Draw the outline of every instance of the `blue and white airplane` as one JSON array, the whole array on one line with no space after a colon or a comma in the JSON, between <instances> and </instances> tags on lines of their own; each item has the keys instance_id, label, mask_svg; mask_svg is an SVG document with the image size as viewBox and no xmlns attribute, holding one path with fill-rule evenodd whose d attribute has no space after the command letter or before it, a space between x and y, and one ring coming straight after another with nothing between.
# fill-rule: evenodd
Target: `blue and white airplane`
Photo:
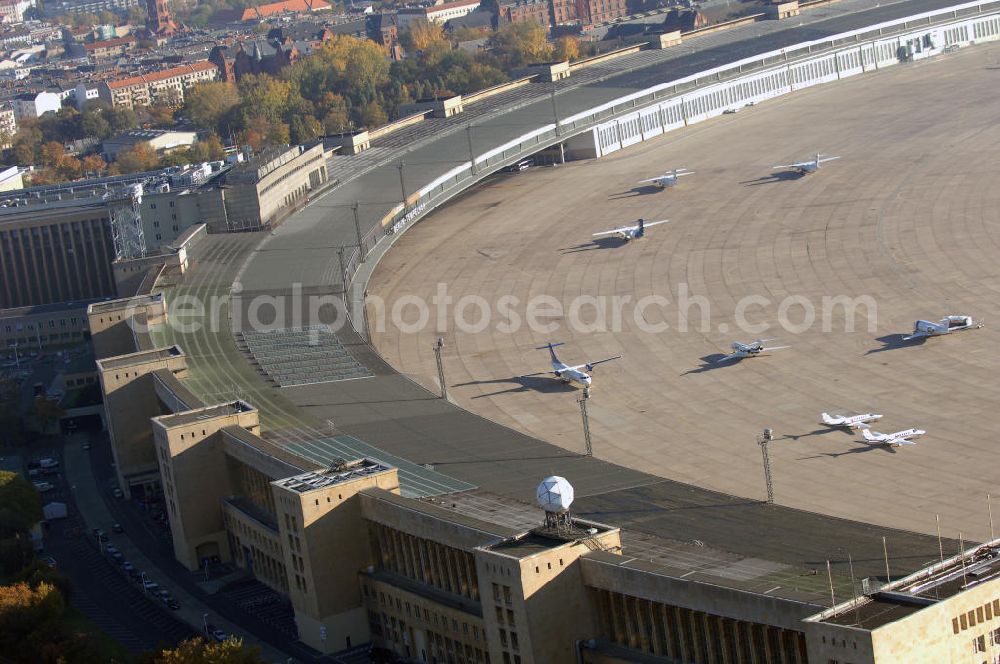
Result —
<instances>
[{"instance_id":1,"label":"blue and white airplane","mask_svg":"<svg viewBox=\"0 0 1000 664\"><path fill-rule=\"evenodd\" d=\"M645 229L651 226L666 223L670 220L663 220L652 222L646 222L641 217L634 226L627 226L611 230L594 233L593 236L616 235L627 242L634 239L639 239L645 236Z\"/></svg>"},{"instance_id":2,"label":"blue and white airplane","mask_svg":"<svg viewBox=\"0 0 1000 664\"><path fill-rule=\"evenodd\" d=\"M782 349L789 348L788 346L765 347L763 343L774 339L759 339L750 343L732 342L731 346L732 352L713 361L716 363L735 360L740 360L752 357L757 357L766 352Z\"/></svg>"},{"instance_id":3,"label":"blue and white airplane","mask_svg":"<svg viewBox=\"0 0 1000 664\"><path fill-rule=\"evenodd\" d=\"M882 418L882 414L871 413L849 416L834 415L834 417L824 411L821 415L822 423L831 427L840 427L849 429L860 428L858 429L868 428L870 423Z\"/></svg>"},{"instance_id":4,"label":"blue and white airplane","mask_svg":"<svg viewBox=\"0 0 1000 664\"><path fill-rule=\"evenodd\" d=\"M586 373L593 370L596 365L621 358L621 355L579 365L570 366L560 361L554 352L554 348L565 344L563 343L549 343L544 346L536 348L536 350L549 350L552 370L528 374L522 377L534 376L552 373L566 383L576 382L585 388L591 387L593 377Z\"/></svg>"},{"instance_id":5,"label":"blue and white airplane","mask_svg":"<svg viewBox=\"0 0 1000 664\"><path fill-rule=\"evenodd\" d=\"M679 177L693 174L695 173L684 168L676 168L658 177L639 181L640 184L651 183L662 189L676 185Z\"/></svg>"}]
</instances>

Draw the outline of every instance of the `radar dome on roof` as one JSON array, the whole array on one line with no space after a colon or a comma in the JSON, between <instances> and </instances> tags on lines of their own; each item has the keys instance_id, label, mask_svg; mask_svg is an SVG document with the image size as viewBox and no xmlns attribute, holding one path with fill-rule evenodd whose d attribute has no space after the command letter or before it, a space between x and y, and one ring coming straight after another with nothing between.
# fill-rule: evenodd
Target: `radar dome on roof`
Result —
<instances>
[{"instance_id":1,"label":"radar dome on roof","mask_svg":"<svg viewBox=\"0 0 1000 664\"><path fill-rule=\"evenodd\" d=\"M539 485L536 491L536 499L540 507L546 512L556 513L567 512L574 498L574 491L572 485L564 478L557 476L552 476L544 479Z\"/></svg>"}]
</instances>

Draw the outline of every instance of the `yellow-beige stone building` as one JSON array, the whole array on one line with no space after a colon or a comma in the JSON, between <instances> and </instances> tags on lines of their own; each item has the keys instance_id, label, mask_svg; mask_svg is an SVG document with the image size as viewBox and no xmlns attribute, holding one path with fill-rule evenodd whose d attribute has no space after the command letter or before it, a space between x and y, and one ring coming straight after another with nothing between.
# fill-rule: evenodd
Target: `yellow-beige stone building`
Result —
<instances>
[{"instance_id":1,"label":"yellow-beige stone building","mask_svg":"<svg viewBox=\"0 0 1000 664\"><path fill-rule=\"evenodd\" d=\"M703 546L621 529L475 489L424 499L406 496L398 468L368 457L321 464L280 444L263 429L255 406L240 399L206 404L184 386L188 359L180 346L152 347L147 327L167 321L164 298L157 294L93 304L88 311L120 484L127 492L162 490L177 560L193 571L217 555L291 600L300 641L319 651L332 652L371 642L409 661L475 664L606 664L630 662L705 664L783 664L996 663L1000 657L1000 542L979 546L888 584L878 579L857 580L850 602L833 603L821 578L813 592L794 590L785 583L742 574L750 563Z\"/></svg>"}]
</instances>

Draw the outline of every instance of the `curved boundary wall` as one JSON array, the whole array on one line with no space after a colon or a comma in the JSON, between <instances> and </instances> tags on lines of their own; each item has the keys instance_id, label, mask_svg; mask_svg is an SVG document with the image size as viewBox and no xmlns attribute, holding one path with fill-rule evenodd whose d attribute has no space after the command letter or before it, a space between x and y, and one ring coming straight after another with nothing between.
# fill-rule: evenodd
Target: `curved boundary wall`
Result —
<instances>
[{"instance_id":1,"label":"curved boundary wall","mask_svg":"<svg viewBox=\"0 0 1000 664\"><path fill-rule=\"evenodd\" d=\"M483 153L427 183L380 220L345 261L342 275L346 298L350 292L352 317L355 327L364 335L363 297L372 269L397 236L430 212L485 177L525 157L562 142L580 157L600 157L670 131L801 89L932 56L977 43L1000 40L1000 2L968 2L946 9L911 16L758 55L645 89L538 128Z\"/></svg>"}]
</instances>

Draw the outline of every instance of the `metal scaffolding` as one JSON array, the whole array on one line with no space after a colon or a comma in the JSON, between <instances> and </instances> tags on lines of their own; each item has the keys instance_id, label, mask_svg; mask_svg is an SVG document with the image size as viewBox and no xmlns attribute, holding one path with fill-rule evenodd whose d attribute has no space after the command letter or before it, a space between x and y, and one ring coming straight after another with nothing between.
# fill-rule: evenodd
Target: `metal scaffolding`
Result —
<instances>
[{"instance_id":1,"label":"metal scaffolding","mask_svg":"<svg viewBox=\"0 0 1000 664\"><path fill-rule=\"evenodd\" d=\"M147 252L141 216L141 202L143 191L143 184L132 184L120 190L111 193L112 202L111 223L114 250L117 259L122 260L141 258L145 257Z\"/></svg>"}]
</instances>

